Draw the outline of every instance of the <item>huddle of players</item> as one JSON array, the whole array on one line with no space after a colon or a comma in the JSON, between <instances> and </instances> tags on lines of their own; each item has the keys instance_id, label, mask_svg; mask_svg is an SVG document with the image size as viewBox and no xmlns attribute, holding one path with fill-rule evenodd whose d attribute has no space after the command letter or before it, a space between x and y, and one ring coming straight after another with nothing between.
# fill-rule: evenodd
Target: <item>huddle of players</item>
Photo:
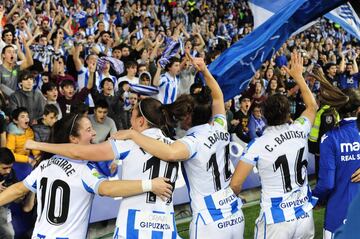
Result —
<instances>
[{"instance_id":1,"label":"huddle of players","mask_svg":"<svg viewBox=\"0 0 360 239\"><path fill-rule=\"evenodd\" d=\"M202 59L194 58L192 62L196 69L203 73L207 86L195 95L182 95L171 105L162 105L159 101L149 98L140 101L133 110L131 118L132 129L118 132L111 140L98 144L81 143L77 138L81 137L80 130L91 134L93 129L83 116L73 116L68 127L68 139L59 143L67 144L52 144L29 141L25 147L55 154L50 160L43 161L24 181L10 187L0 195L0 206L21 196L30 190L37 193L38 216L33 235L43 238L85 238L91 202L93 193L112 196L127 196L121 203L113 238L179 238L176 229L173 206L169 187L164 186L165 179L154 180L159 177L168 178L173 189L176 180L180 162L189 191L193 216L190 228L190 238L243 238L245 221L241 208L241 200L236 196L241 190L242 185L254 166L258 168L261 184L261 211L256 223L255 238L314 238L314 227L312 210L318 198L313 197L307 180L307 138L302 136L309 134L317 109L317 104L302 75L303 63L301 56L293 53L291 60L291 67L286 69L299 86L306 108L302 115L289 125L289 102L284 95L274 95L268 98L264 106L264 114L269 125L265 131L263 136L249 143L235 170L229 158L229 148L230 136L227 129L223 96L221 90ZM95 167L86 161L102 161L115 159L123 161L122 181L116 182L117 190L98 174ZM187 134L182 138L174 141L167 137L169 122L173 125L178 121ZM73 170L69 176L59 165L59 160L70 165ZM83 212L79 221L79 208ZM277 138L284 138L279 144Z\"/></svg>"}]
</instances>

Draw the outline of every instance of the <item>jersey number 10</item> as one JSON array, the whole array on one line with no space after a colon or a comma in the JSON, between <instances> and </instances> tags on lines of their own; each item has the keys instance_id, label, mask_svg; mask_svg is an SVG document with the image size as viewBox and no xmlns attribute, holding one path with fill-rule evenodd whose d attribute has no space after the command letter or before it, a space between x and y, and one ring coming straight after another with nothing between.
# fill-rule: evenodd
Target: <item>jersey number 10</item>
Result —
<instances>
[{"instance_id":1,"label":"jersey number 10","mask_svg":"<svg viewBox=\"0 0 360 239\"><path fill-rule=\"evenodd\" d=\"M153 179L159 177L160 167L161 162L159 158L153 157L149 158L144 165L143 173L144 172L150 169L150 179ZM179 167L179 163L175 162L167 162L164 177L170 179L170 184L171 184L173 188L172 190L174 190L175 186L175 180L176 182ZM156 201L156 196L153 192L148 192L147 195L147 203L155 203ZM172 202L172 198L169 198L167 202L168 203Z\"/></svg>"},{"instance_id":2,"label":"jersey number 10","mask_svg":"<svg viewBox=\"0 0 360 239\"><path fill-rule=\"evenodd\" d=\"M41 206L41 216L44 209L46 199L48 202L47 208L45 214L46 212L47 221L51 224L56 225L60 225L66 222L68 216L69 210L70 192L70 188L67 183L63 181L58 179L52 182L49 189L50 191L47 199L46 196L48 178L44 177L40 179L41 201ZM59 205L60 210L56 213L56 201L59 200L60 206Z\"/></svg>"}]
</instances>

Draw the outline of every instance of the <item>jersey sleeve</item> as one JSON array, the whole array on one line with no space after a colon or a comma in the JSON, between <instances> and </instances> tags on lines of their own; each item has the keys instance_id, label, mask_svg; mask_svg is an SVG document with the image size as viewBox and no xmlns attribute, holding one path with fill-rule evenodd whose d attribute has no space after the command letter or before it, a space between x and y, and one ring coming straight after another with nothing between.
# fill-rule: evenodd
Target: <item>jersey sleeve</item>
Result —
<instances>
[{"instance_id":1,"label":"jersey sleeve","mask_svg":"<svg viewBox=\"0 0 360 239\"><path fill-rule=\"evenodd\" d=\"M33 170L23 181L24 186L30 190L31 191L35 193L36 193L37 189L37 179L40 178L41 174L40 176L41 170L40 172L41 166L41 164Z\"/></svg>"},{"instance_id":2,"label":"jersey sleeve","mask_svg":"<svg viewBox=\"0 0 360 239\"><path fill-rule=\"evenodd\" d=\"M194 133L190 133L192 134L187 135L180 139L178 140L182 143L186 145L189 153L189 159L193 158L197 153L198 149L197 151L198 140L199 141L196 137Z\"/></svg>"},{"instance_id":3,"label":"jersey sleeve","mask_svg":"<svg viewBox=\"0 0 360 239\"><path fill-rule=\"evenodd\" d=\"M116 140L110 139L109 141L112 147L113 152L115 156L114 160L123 160L127 157L130 152L131 149L134 144L133 145L133 141L129 140Z\"/></svg>"},{"instance_id":4,"label":"jersey sleeve","mask_svg":"<svg viewBox=\"0 0 360 239\"><path fill-rule=\"evenodd\" d=\"M310 121L307 117L303 116L301 116L295 120L294 125L302 129L302 131L303 131L307 134L309 134L311 130L312 125Z\"/></svg>"},{"instance_id":5,"label":"jersey sleeve","mask_svg":"<svg viewBox=\"0 0 360 239\"><path fill-rule=\"evenodd\" d=\"M100 183L106 180L106 178L104 175L100 174L96 167L93 163L90 162L86 164L86 165L81 172L81 175L80 175L84 189L90 193L97 194L98 194L98 190Z\"/></svg>"},{"instance_id":6,"label":"jersey sleeve","mask_svg":"<svg viewBox=\"0 0 360 239\"><path fill-rule=\"evenodd\" d=\"M321 139L320 150L319 173L317 185L313 191L314 196L318 197L321 200L325 200L329 192L333 189L335 185L336 161L336 155L335 151L336 147L334 143L333 138L328 134L324 134Z\"/></svg>"},{"instance_id":7,"label":"jersey sleeve","mask_svg":"<svg viewBox=\"0 0 360 239\"><path fill-rule=\"evenodd\" d=\"M213 119L214 124L216 124L220 126L225 130L227 131L228 129L226 116L221 114L218 114L214 116Z\"/></svg>"},{"instance_id":8,"label":"jersey sleeve","mask_svg":"<svg viewBox=\"0 0 360 239\"><path fill-rule=\"evenodd\" d=\"M250 164L254 166L256 166L257 162L258 162L259 158L258 150L256 150L256 144L253 143L257 140L255 139L251 141L250 141L243 153L241 157L240 156L240 160L246 163Z\"/></svg>"}]
</instances>

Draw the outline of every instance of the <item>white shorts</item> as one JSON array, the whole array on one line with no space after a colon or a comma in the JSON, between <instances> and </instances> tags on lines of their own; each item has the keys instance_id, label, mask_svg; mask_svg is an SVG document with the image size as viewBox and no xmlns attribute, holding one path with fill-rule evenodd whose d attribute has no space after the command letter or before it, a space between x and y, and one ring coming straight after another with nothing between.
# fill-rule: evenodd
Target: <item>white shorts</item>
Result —
<instances>
[{"instance_id":1,"label":"white shorts","mask_svg":"<svg viewBox=\"0 0 360 239\"><path fill-rule=\"evenodd\" d=\"M255 227L254 238L257 239L310 239L314 238L314 224L312 210L303 216L297 219L292 220L274 224L266 224L264 216L257 219L255 223Z\"/></svg>"},{"instance_id":2,"label":"white shorts","mask_svg":"<svg viewBox=\"0 0 360 239\"><path fill-rule=\"evenodd\" d=\"M243 239L244 229L245 224L244 217L242 210L239 210L234 214L227 218L219 220L215 222L205 225L199 213L196 217L194 217L190 225L190 230L189 228L190 235L190 239L213 239L211 238L217 239L221 238L232 239Z\"/></svg>"}]
</instances>

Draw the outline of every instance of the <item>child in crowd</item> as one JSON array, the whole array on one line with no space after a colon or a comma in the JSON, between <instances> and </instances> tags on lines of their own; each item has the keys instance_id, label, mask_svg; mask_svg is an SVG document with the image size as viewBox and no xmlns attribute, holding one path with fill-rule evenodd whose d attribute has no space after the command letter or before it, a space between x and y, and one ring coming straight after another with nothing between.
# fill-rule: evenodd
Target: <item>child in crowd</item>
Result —
<instances>
[{"instance_id":1,"label":"child in crowd","mask_svg":"<svg viewBox=\"0 0 360 239\"><path fill-rule=\"evenodd\" d=\"M52 126L53 126L58 119L58 114L59 112L57 107L53 104L48 104L46 105L45 106L44 112L42 118L38 120L38 124L33 126L33 129L35 137L35 141L42 142L47 142L49 138L51 131Z\"/></svg>"}]
</instances>

